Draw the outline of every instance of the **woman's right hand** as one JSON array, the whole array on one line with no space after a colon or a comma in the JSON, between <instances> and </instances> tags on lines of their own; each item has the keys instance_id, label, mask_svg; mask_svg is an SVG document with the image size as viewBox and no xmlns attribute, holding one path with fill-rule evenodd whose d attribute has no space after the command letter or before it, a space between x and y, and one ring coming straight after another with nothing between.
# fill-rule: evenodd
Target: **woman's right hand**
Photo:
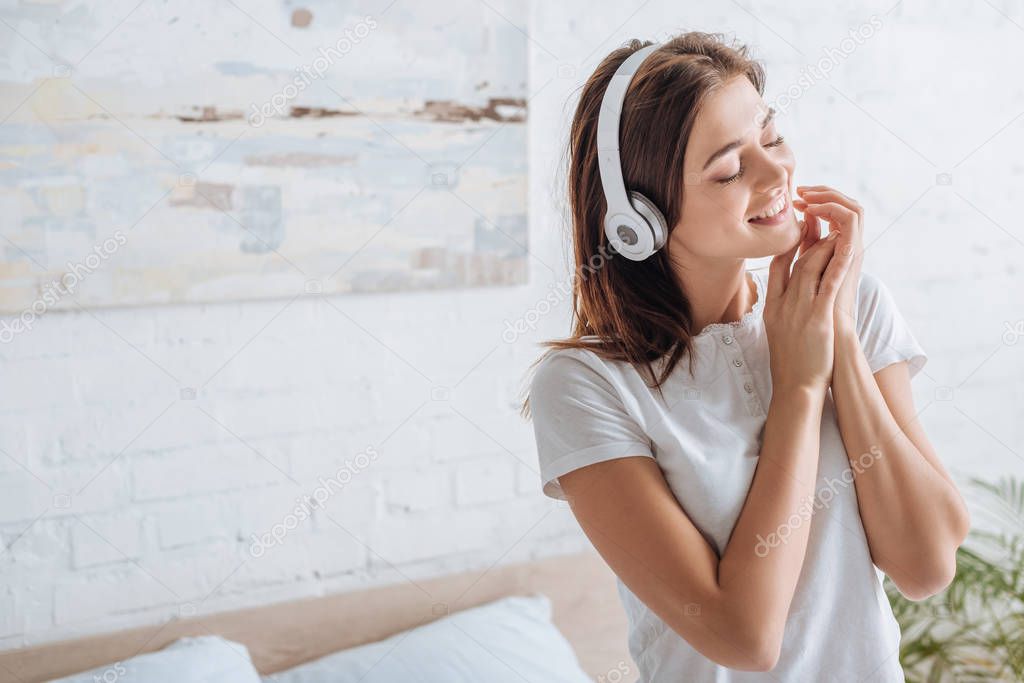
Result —
<instances>
[{"instance_id":1,"label":"woman's right hand","mask_svg":"<svg viewBox=\"0 0 1024 683\"><path fill-rule=\"evenodd\" d=\"M835 252L836 233L832 232L804 250L793 265L793 259L799 248L808 242L805 224L800 241L790 250L774 257L771 263L763 316L765 324L770 354L770 368L774 387L789 390L795 388L826 389L831 381L834 358L834 304L846 271L851 262L851 255Z\"/></svg>"}]
</instances>

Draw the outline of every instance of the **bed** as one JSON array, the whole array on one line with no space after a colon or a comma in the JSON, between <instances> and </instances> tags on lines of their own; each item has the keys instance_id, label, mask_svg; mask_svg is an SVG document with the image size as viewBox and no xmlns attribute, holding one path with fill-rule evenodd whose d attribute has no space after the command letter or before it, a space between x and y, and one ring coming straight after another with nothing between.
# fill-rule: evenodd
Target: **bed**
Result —
<instances>
[{"instance_id":1,"label":"bed","mask_svg":"<svg viewBox=\"0 0 1024 683\"><path fill-rule=\"evenodd\" d=\"M217 635L247 646L259 674L271 674L338 651L376 641L421 624L508 596L542 593L551 600L553 621L572 646L585 672L594 680L608 679L609 672L635 671L626 646L626 620L616 592L614 575L593 551L577 554L451 575L428 580L400 584L190 618L176 618L150 626L29 647L0 654L0 681L43 681L128 659L138 654L155 651L183 637ZM616 680L635 680L635 675Z\"/></svg>"}]
</instances>

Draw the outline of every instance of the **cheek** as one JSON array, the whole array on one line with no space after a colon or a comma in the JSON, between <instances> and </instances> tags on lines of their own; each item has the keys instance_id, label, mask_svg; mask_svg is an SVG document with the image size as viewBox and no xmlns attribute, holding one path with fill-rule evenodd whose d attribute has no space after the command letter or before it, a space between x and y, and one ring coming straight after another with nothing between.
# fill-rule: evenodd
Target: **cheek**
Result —
<instances>
[{"instance_id":1,"label":"cheek","mask_svg":"<svg viewBox=\"0 0 1024 683\"><path fill-rule=\"evenodd\" d=\"M781 152L781 157L780 161L785 168L786 168L791 180L795 169L795 156L790 148L787 145Z\"/></svg>"},{"instance_id":2,"label":"cheek","mask_svg":"<svg viewBox=\"0 0 1024 683\"><path fill-rule=\"evenodd\" d=\"M712 246L721 240L727 243L735 237L736 233L746 227L743 218L749 205L749 196L740 183L726 188L712 188L706 191L692 190L693 195L684 199L681 219L672 235L692 245L699 243Z\"/></svg>"}]
</instances>

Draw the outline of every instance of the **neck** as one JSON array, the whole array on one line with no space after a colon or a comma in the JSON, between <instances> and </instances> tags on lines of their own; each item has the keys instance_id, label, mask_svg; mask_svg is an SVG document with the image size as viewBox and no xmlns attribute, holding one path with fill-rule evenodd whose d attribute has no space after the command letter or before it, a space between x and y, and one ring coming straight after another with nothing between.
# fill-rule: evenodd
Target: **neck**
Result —
<instances>
[{"instance_id":1,"label":"neck","mask_svg":"<svg viewBox=\"0 0 1024 683\"><path fill-rule=\"evenodd\" d=\"M693 318L693 333L697 334L709 324L734 322L739 320L753 308L757 295L756 287L752 279L747 277L744 260L714 266L702 265L695 267L675 266L676 273L689 299Z\"/></svg>"}]
</instances>

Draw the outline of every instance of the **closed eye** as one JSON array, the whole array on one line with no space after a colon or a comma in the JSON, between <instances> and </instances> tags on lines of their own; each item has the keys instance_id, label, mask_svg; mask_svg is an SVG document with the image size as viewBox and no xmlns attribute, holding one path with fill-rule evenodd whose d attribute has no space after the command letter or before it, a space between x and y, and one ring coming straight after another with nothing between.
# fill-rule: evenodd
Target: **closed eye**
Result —
<instances>
[{"instance_id":1,"label":"closed eye","mask_svg":"<svg viewBox=\"0 0 1024 683\"><path fill-rule=\"evenodd\" d=\"M737 173L730 177L718 180L717 182L723 185L728 185L735 182L741 178L745 171L745 166L741 163L740 167ZM784 141L784 136L779 135L776 139L764 145L764 147L771 148L781 145Z\"/></svg>"}]
</instances>

